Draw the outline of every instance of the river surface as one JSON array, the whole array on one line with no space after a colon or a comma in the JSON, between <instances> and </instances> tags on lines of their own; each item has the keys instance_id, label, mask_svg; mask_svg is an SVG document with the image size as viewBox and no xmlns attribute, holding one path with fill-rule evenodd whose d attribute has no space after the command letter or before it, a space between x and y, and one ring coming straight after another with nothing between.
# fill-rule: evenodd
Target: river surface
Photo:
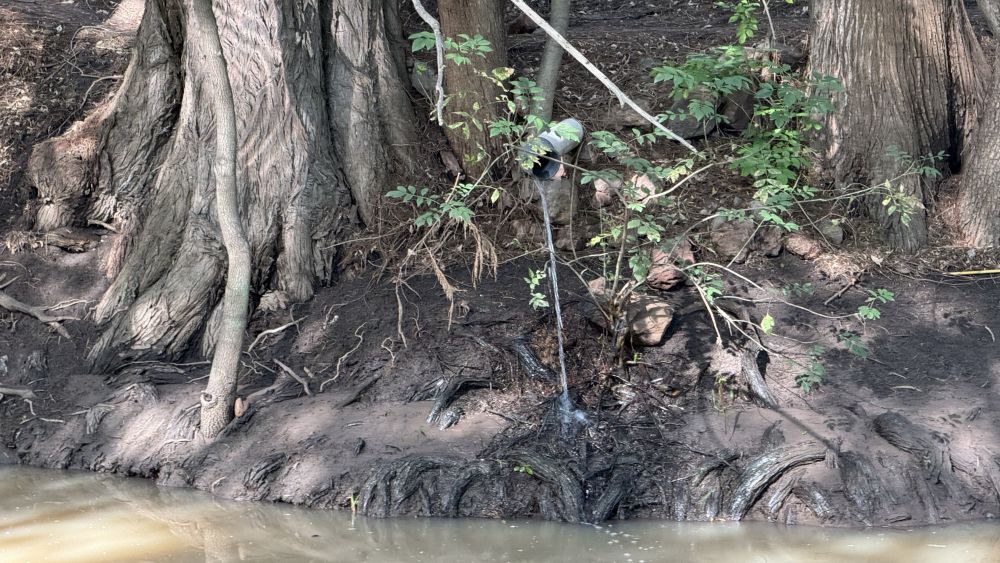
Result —
<instances>
[{"instance_id":1,"label":"river surface","mask_svg":"<svg viewBox=\"0 0 1000 563\"><path fill-rule=\"evenodd\" d=\"M754 562L974 562L991 563L1000 561L1000 524L992 522L898 531L874 529L852 531L757 524L684 524L657 522L634 522L592 526L526 521L419 519L373 520L352 517L347 513L305 510L278 504L228 502L194 491L160 488L146 481L84 473L48 471L0 465L0 562L223 561L463 562L722 562L731 563Z\"/></svg>"}]
</instances>

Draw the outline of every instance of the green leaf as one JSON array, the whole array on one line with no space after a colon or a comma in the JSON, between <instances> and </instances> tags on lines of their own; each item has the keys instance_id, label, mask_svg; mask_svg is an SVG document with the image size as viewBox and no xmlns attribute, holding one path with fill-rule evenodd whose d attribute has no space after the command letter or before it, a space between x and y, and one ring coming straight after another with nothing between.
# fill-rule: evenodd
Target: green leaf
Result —
<instances>
[{"instance_id":1,"label":"green leaf","mask_svg":"<svg viewBox=\"0 0 1000 563\"><path fill-rule=\"evenodd\" d=\"M773 330L775 323L775 321L771 314L766 314L762 319L760 325L762 331L766 334L770 334Z\"/></svg>"},{"instance_id":2,"label":"green leaf","mask_svg":"<svg viewBox=\"0 0 1000 563\"><path fill-rule=\"evenodd\" d=\"M433 50L436 46L436 40L433 33L426 31L415 33L409 36L409 38L412 42L411 46L412 52L417 52L425 50Z\"/></svg>"}]
</instances>

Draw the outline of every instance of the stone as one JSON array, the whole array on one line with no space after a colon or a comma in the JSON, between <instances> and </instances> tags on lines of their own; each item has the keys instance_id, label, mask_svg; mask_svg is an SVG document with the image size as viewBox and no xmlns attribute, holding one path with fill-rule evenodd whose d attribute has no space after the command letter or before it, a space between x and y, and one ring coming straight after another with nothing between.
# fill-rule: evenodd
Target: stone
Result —
<instances>
[{"instance_id":1,"label":"stone","mask_svg":"<svg viewBox=\"0 0 1000 563\"><path fill-rule=\"evenodd\" d=\"M704 120L700 120L688 115L679 118L676 114L687 114L692 103L696 101L705 103L717 108L719 104L718 95L705 89L696 89L689 94L688 98L677 100L673 103L669 111L675 116L664 122L664 126L685 139L689 139L705 137L716 129L718 122L718 118L711 118Z\"/></svg>"},{"instance_id":2,"label":"stone","mask_svg":"<svg viewBox=\"0 0 1000 563\"><path fill-rule=\"evenodd\" d=\"M727 259L733 259L737 262L741 262L746 259L749 249L749 241L754 235L756 227L753 221L723 221L711 229L710 238L716 251L723 257Z\"/></svg>"},{"instance_id":3,"label":"stone","mask_svg":"<svg viewBox=\"0 0 1000 563\"><path fill-rule=\"evenodd\" d=\"M673 318L673 308L669 303L652 297L643 295L637 296L633 295L633 299L629 303L626 308L629 331L633 343L643 346L656 346L662 343L667 330Z\"/></svg>"},{"instance_id":4,"label":"stone","mask_svg":"<svg viewBox=\"0 0 1000 563\"><path fill-rule=\"evenodd\" d=\"M748 90L740 90L725 97L719 114L723 117L719 125L720 129L728 132L737 133L744 131L751 123L754 112L754 108L756 101L753 92Z\"/></svg>"},{"instance_id":5,"label":"stone","mask_svg":"<svg viewBox=\"0 0 1000 563\"><path fill-rule=\"evenodd\" d=\"M646 284L653 289L664 290L669 290L686 280L686 276L675 264L679 263L690 264L695 262L692 246L688 238L674 244L671 252L666 252L660 249L654 249L651 253L652 265L646 280Z\"/></svg>"},{"instance_id":6,"label":"stone","mask_svg":"<svg viewBox=\"0 0 1000 563\"><path fill-rule=\"evenodd\" d=\"M652 127L652 125L638 113L629 106L623 106L614 100L606 115L604 120L605 124L608 129L618 129L647 126ZM649 100L641 98L634 98L633 100L637 105L648 113L652 114L651 108L652 106Z\"/></svg>"},{"instance_id":7,"label":"stone","mask_svg":"<svg viewBox=\"0 0 1000 563\"><path fill-rule=\"evenodd\" d=\"M634 293L629 296L629 301L625 308L625 316L628 328L627 336L635 345L644 346L657 346L662 343L673 316L673 306L667 301L648 295ZM588 286L594 297L598 302L589 312L588 317L591 322L609 331L611 330L600 308L608 299L605 278L601 277L589 282Z\"/></svg>"},{"instance_id":8,"label":"stone","mask_svg":"<svg viewBox=\"0 0 1000 563\"><path fill-rule=\"evenodd\" d=\"M845 233L843 227L838 223L831 220L827 219L820 221L817 225L817 229L829 243L838 246L842 244L845 237Z\"/></svg>"},{"instance_id":9,"label":"stone","mask_svg":"<svg viewBox=\"0 0 1000 563\"><path fill-rule=\"evenodd\" d=\"M784 243L784 248L790 253L806 260L813 260L819 257L823 253L823 249L821 245L813 239L801 233L793 233L785 238Z\"/></svg>"},{"instance_id":10,"label":"stone","mask_svg":"<svg viewBox=\"0 0 1000 563\"><path fill-rule=\"evenodd\" d=\"M620 189L622 184L620 180L608 181L601 179L597 179L594 183L594 194L592 198L592 206L595 210L610 206L620 194Z\"/></svg>"}]
</instances>

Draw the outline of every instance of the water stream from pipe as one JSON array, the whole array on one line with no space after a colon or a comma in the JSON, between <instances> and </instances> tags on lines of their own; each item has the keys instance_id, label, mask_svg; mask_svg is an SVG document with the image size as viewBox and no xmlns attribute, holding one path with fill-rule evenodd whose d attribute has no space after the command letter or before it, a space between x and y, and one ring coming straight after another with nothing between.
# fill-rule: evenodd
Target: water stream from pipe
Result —
<instances>
[{"instance_id":1,"label":"water stream from pipe","mask_svg":"<svg viewBox=\"0 0 1000 563\"><path fill-rule=\"evenodd\" d=\"M553 303L556 320L556 325L560 379L562 390L559 401L560 414L564 427L575 422L585 424L587 419L583 412L574 408L568 392L568 386L564 344L563 326L557 274L557 264L556 253L552 234L551 219L544 186L552 182L535 179L534 182L539 195L543 216L546 240L549 256L549 276L553 297Z\"/></svg>"}]
</instances>

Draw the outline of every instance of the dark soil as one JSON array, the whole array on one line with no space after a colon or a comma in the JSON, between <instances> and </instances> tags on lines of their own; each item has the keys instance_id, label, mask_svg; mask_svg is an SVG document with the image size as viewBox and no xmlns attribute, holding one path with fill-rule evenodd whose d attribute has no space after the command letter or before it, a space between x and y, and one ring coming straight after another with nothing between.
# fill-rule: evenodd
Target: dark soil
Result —
<instances>
[{"instance_id":1,"label":"dark soil","mask_svg":"<svg viewBox=\"0 0 1000 563\"><path fill-rule=\"evenodd\" d=\"M81 361L97 330L87 313L109 283L99 271L107 244L74 254L43 244L0 262L11 296L81 319L62 323L69 340L31 317L9 312L0 319L0 386L32 388L35 400L6 395L0 403L0 439L19 462L43 467L76 468L147 477L165 485L190 486L232 498L283 501L315 507L352 507L375 517L407 514L504 517L535 516L573 521L650 517L684 520L755 519L830 525L913 525L992 517L1000 513L1000 447L996 398L1000 372L996 319L1000 289L995 280L939 276L917 258L892 256L861 238L808 262L785 253L774 259L754 254L738 271L762 284L733 283L728 293L754 301L726 305L758 322L767 313L782 323L762 339L766 351L751 357L778 402L778 408L757 407L745 384L747 338L724 328L718 336L689 286L654 295L676 311L663 345L629 349L625 366L616 365L607 336L588 321L589 298L570 272L563 272L570 396L586 421L566 423L559 407L553 318L528 306L524 277L534 258L512 260L476 284L461 265L447 271L460 291L453 309L432 275L414 277L399 287L369 271L346 270L341 280L306 303L252 318L239 391L243 411L218 440L205 444L196 433L198 395L209 367L197 357L186 363L131 363L113 373L89 374ZM580 2L571 37L629 91L648 92L642 59L678 58L690 50L724 42L731 32L714 2L593 2ZM100 20L99 4L41 7L40 2L0 1L0 12L22 23L0 31L0 41L30 43L37 30L63 24L63 34ZM72 78L75 85L51 97L62 113L19 110L23 139L0 128L12 159L4 169L16 186L30 144L62 128L58 121L72 117L90 83ZM570 64L559 111L598 117L610 98ZM778 7L779 35L800 43L809 19L800 6ZM892 290L897 300L880 306L883 319L860 324L851 316L876 287ZM512 38L511 53L518 68L529 68L543 43L538 34ZM795 378L814 367L815 346L824 347L822 384L805 394ZM39 65L67 57L67 40L37 46ZM24 193L8 190L3 210L13 218L24 202ZM944 260L969 253L944 245L929 253ZM38 74L16 69L10 76L43 84ZM15 117L1 107L0 125Z\"/></svg>"}]
</instances>

